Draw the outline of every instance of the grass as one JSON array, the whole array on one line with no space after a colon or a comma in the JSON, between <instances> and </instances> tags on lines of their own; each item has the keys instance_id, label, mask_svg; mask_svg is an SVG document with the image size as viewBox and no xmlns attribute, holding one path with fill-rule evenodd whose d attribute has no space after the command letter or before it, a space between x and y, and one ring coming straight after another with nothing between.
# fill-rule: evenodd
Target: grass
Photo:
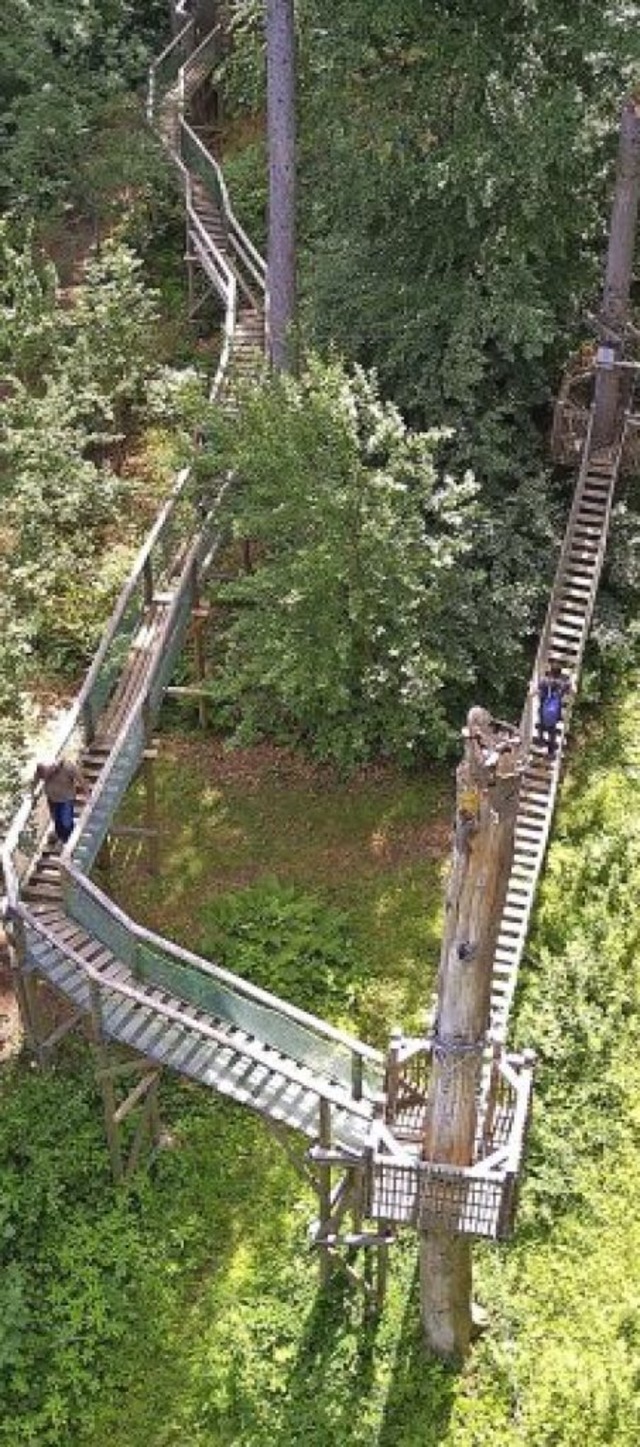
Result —
<instances>
[{"instance_id":1,"label":"grass","mask_svg":"<svg viewBox=\"0 0 640 1447\"><path fill-rule=\"evenodd\" d=\"M127 845L115 852L111 885L115 897L141 921L193 950L201 949L206 902L223 892L251 887L265 878L293 884L344 913L355 945L367 968L367 988L359 993L358 1016L349 1023L373 1043L384 1044L390 1026L399 1022L412 1029L423 1021L438 961L442 890L442 865L448 849L451 785L443 773L409 780L388 769L371 770L347 784L331 772L304 764L291 753L266 746L230 755L214 742L170 736L163 738L158 769L158 809L161 840L161 879L149 879L141 854ZM142 818L143 800L134 794L127 804L127 819Z\"/></svg>"}]
</instances>

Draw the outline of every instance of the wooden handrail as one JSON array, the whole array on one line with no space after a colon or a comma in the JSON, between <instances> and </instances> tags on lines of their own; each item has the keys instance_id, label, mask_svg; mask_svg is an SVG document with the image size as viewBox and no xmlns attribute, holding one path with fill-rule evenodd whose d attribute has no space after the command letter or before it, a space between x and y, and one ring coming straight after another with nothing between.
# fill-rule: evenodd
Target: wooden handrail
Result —
<instances>
[{"instance_id":1,"label":"wooden handrail","mask_svg":"<svg viewBox=\"0 0 640 1447\"><path fill-rule=\"evenodd\" d=\"M273 1011L281 1017L301 1026L319 1037L342 1047L348 1052L382 1069L385 1060L382 1052L314 1015L301 1009L273 993L258 986L220 965L205 959L138 924L108 897L67 856L62 859L61 871L74 884L87 894L136 941L181 963L197 968L201 973L229 988L236 994Z\"/></svg>"},{"instance_id":2,"label":"wooden handrail","mask_svg":"<svg viewBox=\"0 0 640 1447\"><path fill-rule=\"evenodd\" d=\"M189 476L189 469L183 469L178 476L167 500L160 510L134 562L131 572L122 589L83 683L48 751L56 758L60 757L80 722L90 695L128 605L144 575L153 551L184 492ZM12 904L17 896L18 881L12 858L35 802L42 796L42 784L25 796L14 817L2 844L1 860L8 903Z\"/></svg>"},{"instance_id":3,"label":"wooden handrail","mask_svg":"<svg viewBox=\"0 0 640 1447\"><path fill-rule=\"evenodd\" d=\"M228 1048L235 1048L238 1052L264 1066L264 1051L247 1039L234 1047L228 1033L207 1022L188 1017L178 1009L154 998L150 999L144 990L120 980L105 979L98 969L85 959L69 944L62 945L57 935L19 901L13 912L29 928L46 940L50 946L70 960L103 993L121 995L165 1018ZM370 1120L370 1110L367 1105L321 1079L311 1081L307 1072L281 1056L275 1067L277 1072L297 1085L331 1102L341 1109L366 1121Z\"/></svg>"}]
</instances>

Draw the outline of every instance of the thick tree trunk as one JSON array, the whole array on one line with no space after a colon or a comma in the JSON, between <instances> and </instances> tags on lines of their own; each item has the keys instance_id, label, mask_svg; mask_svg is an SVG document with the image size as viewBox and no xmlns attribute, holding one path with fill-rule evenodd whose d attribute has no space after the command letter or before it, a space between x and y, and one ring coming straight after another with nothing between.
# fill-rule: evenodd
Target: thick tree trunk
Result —
<instances>
[{"instance_id":1,"label":"thick tree trunk","mask_svg":"<svg viewBox=\"0 0 640 1447\"><path fill-rule=\"evenodd\" d=\"M622 338L627 318L632 275L638 205L640 194L640 102L631 98L622 109L616 184L611 221L604 288L600 319L605 336L611 332L610 348L613 360L620 358L622 346L617 337ZM592 438L595 446L605 446L614 440L618 432L621 397L621 373L613 367L609 370L599 369L596 376L595 407Z\"/></svg>"},{"instance_id":2,"label":"thick tree trunk","mask_svg":"<svg viewBox=\"0 0 640 1447\"><path fill-rule=\"evenodd\" d=\"M294 326L296 302L296 255L295 212L296 190L295 158L295 32L293 0L267 0L266 12L267 64L267 113L269 173L268 282L269 302L268 321L271 364L277 370L291 370L294 363Z\"/></svg>"},{"instance_id":3,"label":"thick tree trunk","mask_svg":"<svg viewBox=\"0 0 640 1447\"><path fill-rule=\"evenodd\" d=\"M472 1165L477 1119L478 1088L489 1019L493 956L509 879L522 760L517 736L493 725L485 710L472 709L469 716L465 757L457 772L457 804L453 864L447 892L445 927L438 984L438 1009L422 1158L435 1162L463 1166ZM421 1312L427 1343L436 1355L455 1358L464 1356L471 1337L471 1258L469 1241L437 1230L423 1236L421 1251Z\"/></svg>"},{"instance_id":4,"label":"thick tree trunk","mask_svg":"<svg viewBox=\"0 0 640 1447\"><path fill-rule=\"evenodd\" d=\"M431 1353L445 1360L461 1360L466 1355L471 1341L472 1325L471 1303L472 1297L472 1276L471 1245L468 1238L450 1236L443 1231L421 1233L420 1249L421 1311L427 1342Z\"/></svg>"}]
</instances>

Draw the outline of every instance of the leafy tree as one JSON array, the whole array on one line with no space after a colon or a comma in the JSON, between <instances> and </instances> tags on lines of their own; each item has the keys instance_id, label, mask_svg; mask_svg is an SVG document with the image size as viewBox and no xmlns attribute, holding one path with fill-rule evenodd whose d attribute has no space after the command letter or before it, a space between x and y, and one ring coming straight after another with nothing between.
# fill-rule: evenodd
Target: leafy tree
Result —
<instances>
[{"instance_id":1,"label":"leafy tree","mask_svg":"<svg viewBox=\"0 0 640 1447\"><path fill-rule=\"evenodd\" d=\"M95 212L98 174L96 153L105 151L99 134L104 130L105 108L122 100L126 111L127 92L144 82L147 64L161 37L167 13L161 0L141 8L128 0L108 0L100 6L88 0L79 5L66 0L46 0L35 6L11 0L3 17L3 35L0 44L0 89L5 103L0 123L3 135L4 166L0 194L5 206L17 204L38 215L73 204ZM123 147L109 170L108 185L112 192L119 189L118 175L127 177L134 150L142 147L142 116L135 146Z\"/></svg>"},{"instance_id":2,"label":"leafy tree","mask_svg":"<svg viewBox=\"0 0 640 1447\"><path fill-rule=\"evenodd\" d=\"M70 307L60 293L54 268L40 258L31 233L6 224L0 231L0 362L4 371L0 406L0 494L3 498L4 531L0 539L0 564L7 562L7 603L37 659L55 667L74 668L90 654L131 555L122 531L125 499L131 487L115 473L123 431L139 424L147 405L147 384L152 377L157 383L152 401L154 415L179 415L184 408L178 377L165 378L156 358L157 297L142 279L140 261L129 248L110 241L90 261ZM188 374L189 408L193 409L194 378Z\"/></svg>"},{"instance_id":3,"label":"leafy tree","mask_svg":"<svg viewBox=\"0 0 640 1447\"><path fill-rule=\"evenodd\" d=\"M439 477L433 461L440 434L409 432L395 407L380 401L375 380L358 368L351 378L337 361L326 365L314 359L301 383L278 379L245 396L241 422L218 413L212 426L211 466L234 466L242 480L236 495L233 524L238 535L255 538L259 562L256 572L231 586L228 599L241 605L228 631L225 661L215 690L242 740L270 731L303 739L317 755L348 767L380 753L409 760L426 748L441 753L450 737L446 694L451 670L442 619L455 573L470 553L469 524L474 515L476 488L471 478Z\"/></svg>"},{"instance_id":4,"label":"leafy tree","mask_svg":"<svg viewBox=\"0 0 640 1447\"><path fill-rule=\"evenodd\" d=\"M12 376L25 384L36 383L41 373L51 366L53 349L59 330L56 308L57 277L54 265L43 260L34 245L32 227L21 234L6 216L0 222L0 368L4 377Z\"/></svg>"},{"instance_id":5,"label":"leafy tree","mask_svg":"<svg viewBox=\"0 0 640 1447\"><path fill-rule=\"evenodd\" d=\"M558 369L599 286L608 204L606 193L619 107L640 54L637 7L586 0L578 7L555 3L455 5L396 0L377 6L341 0L328 12L320 0L304 0L302 11L304 289L308 324L322 344L331 338L349 357L377 367L383 387L418 426L431 419L455 427L454 456L473 467L478 479L509 488L515 459L528 458L538 445L539 425Z\"/></svg>"}]
</instances>

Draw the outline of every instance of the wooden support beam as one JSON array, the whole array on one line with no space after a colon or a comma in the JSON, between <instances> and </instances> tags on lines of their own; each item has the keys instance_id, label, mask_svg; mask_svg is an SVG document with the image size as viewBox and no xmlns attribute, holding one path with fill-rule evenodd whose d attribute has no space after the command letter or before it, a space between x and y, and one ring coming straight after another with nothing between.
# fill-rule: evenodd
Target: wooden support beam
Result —
<instances>
[{"instance_id":1,"label":"wooden support beam","mask_svg":"<svg viewBox=\"0 0 640 1447\"><path fill-rule=\"evenodd\" d=\"M351 1166L357 1165L361 1158L356 1152L352 1152L345 1148L324 1148L314 1143L307 1151L307 1156L312 1163L320 1165Z\"/></svg>"},{"instance_id":2,"label":"wooden support beam","mask_svg":"<svg viewBox=\"0 0 640 1447\"><path fill-rule=\"evenodd\" d=\"M37 996L37 988L32 973L27 966L27 948L23 921L17 916L9 915L6 921L5 929L12 979L17 999L23 1031L28 1047L41 1067L46 1064L41 1045L40 1011Z\"/></svg>"},{"instance_id":3,"label":"wooden support beam","mask_svg":"<svg viewBox=\"0 0 640 1447\"><path fill-rule=\"evenodd\" d=\"M325 1233L329 1225L331 1213L331 1166L327 1164L319 1167L318 1195L319 1201L319 1219L321 1235ZM329 1149L331 1145L331 1110L330 1103L321 1097L319 1101L319 1144L321 1148ZM321 1286L326 1286L331 1276L331 1260L327 1249L322 1249L320 1253L320 1280Z\"/></svg>"},{"instance_id":4,"label":"wooden support beam","mask_svg":"<svg viewBox=\"0 0 640 1447\"><path fill-rule=\"evenodd\" d=\"M321 1216L310 1225L310 1232L316 1242L321 1243L335 1237L338 1226L352 1203L353 1184L351 1173L347 1171L336 1185L330 1190L329 1199L327 1205L328 1215Z\"/></svg>"},{"instance_id":5,"label":"wooden support beam","mask_svg":"<svg viewBox=\"0 0 640 1447\"><path fill-rule=\"evenodd\" d=\"M85 1019L85 1009L78 1009L66 1020L60 1023L46 1038L41 1041L40 1048L42 1052L48 1052L57 1044L80 1023Z\"/></svg>"},{"instance_id":6,"label":"wooden support beam","mask_svg":"<svg viewBox=\"0 0 640 1447\"><path fill-rule=\"evenodd\" d=\"M271 1133L283 1150L293 1168L309 1186L316 1189L316 1181L306 1162L305 1156L297 1154L292 1147L289 1138L289 1132L267 1116L261 1117Z\"/></svg>"},{"instance_id":7,"label":"wooden support beam","mask_svg":"<svg viewBox=\"0 0 640 1447\"><path fill-rule=\"evenodd\" d=\"M159 873L159 862L157 816L157 802L155 782L155 751L150 749L144 752L142 765L145 790L145 828L147 839L147 861L150 874L154 876Z\"/></svg>"},{"instance_id":8,"label":"wooden support beam","mask_svg":"<svg viewBox=\"0 0 640 1447\"><path fill-rule=\"evenodd\" d=\"M134 1088L116 1110L114 1116L116 1126L121 1123L147 1094L151 1087L156 1085L160 1074L159 1070L153 1068Z\"/></svg>"},{"instance_id":9,"label":"wooden support beam","mask_svg":"<svg viewBox=\"0 0 640 1447\"><path fill-rule=\"evenodd\" d=\"M198 685L171 685L166 688L165 693L167 697L200 699L204 696L208 697L209 693L209 686L205 683Z\"/></svg>"},{"instance_id":10,"label":"wooden support beam","mask_svg":"<svg viewBox=\"0 0 640 1447\"><path fill-rule=\"evenodd\" d=\"M132 1176L138 1165L142 1149L146 1141L152 1146L157 1143L159 1132L159 1123L157 1101L158 1084L160 1072L156 1072L154 1078L150 1083L149 1092L143 1106L137 1126L127 1161L125 1174L128 1179Z\"/></svg>"},{"instance_id":11,"label":"wooden support beam","mask_svg":"<svg viewBox=\"0 0 640 1447\"><path fill-rule=\"evenodd\" d=\"M109 1063L96 1069L96 1078L100 1081L103 1075L108 1075L111 1079L115 1080L128 1074L144 1071L148 1071L150 1067L148 1059L142 1057L136 1060Z\"/></svg>"}]
</instances>

